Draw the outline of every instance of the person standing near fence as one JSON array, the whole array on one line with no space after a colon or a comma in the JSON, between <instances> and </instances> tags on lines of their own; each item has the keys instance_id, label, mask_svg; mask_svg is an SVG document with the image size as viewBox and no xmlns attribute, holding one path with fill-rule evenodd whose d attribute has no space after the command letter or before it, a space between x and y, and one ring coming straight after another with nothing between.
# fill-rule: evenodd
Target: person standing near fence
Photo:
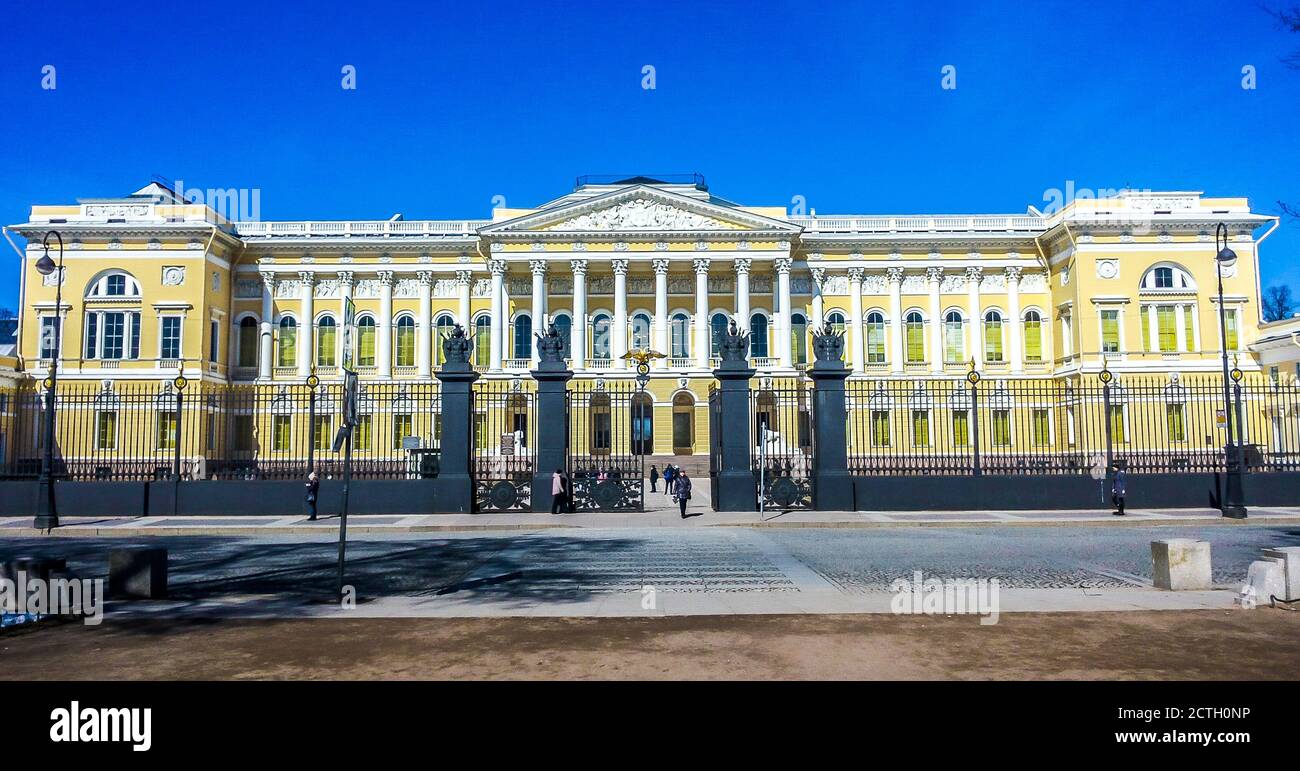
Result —
<instances>
[{"instance_id":1,"label":"person standing near fence","mask_svg":"<svg viewBox=\"0 0 1300 771\"><path fill-rule=\"evenodd\" d=\"M305 502L307 506L309 517L309 521L315 521L317 518L317 504L319 488L319 478L317 472L313 471L309 473L305 486L306 490Z\"/></svg>"},{"instance_id":2,"label":"person standing near fence","mask_svg":"<svg viewBox=\"0 0 1300 771\"><path fill-rule=\"evenodd\" d=\"M561 514L565 510L566 498L566 481L562 469L557 468L552 477L552 501L551 514L556 515Z\"/></svg>"},{"instance_id":3,"label":"person standing near fence","mask_svg":"<svg viewBox=\"0 0 1300 771\"><path fill-rule=\"evenodd\" d=\"M1126 494L1126 473L1122 465L1117 464L1113 478L1111 494L1112 502L1115 508L1112 513L1116 516L1125 516Z\"/></svg>"},{"instance_id":4,"label":"person standing near fence","mask_svg":"<svg viewBox=\"0 0 1300 771\"><path fill-rule=\"evenodd\" d=\"M674 499L680 504L681 518L687 518L687 504L691 497L692 483L687 473L683 470L678 469L674 475Z\"/></svg>"},{"instance_id":5,"label":"person standing near fence","mask_svg":"<svg viewBox=\"0 0 1300 771\"><path fill-rule=\"evenodd\" d=\"M657 492L656 486L659 479L659 473L655 465L652 465L649 472L649 479L651 486L651 492Z\"/></svg>"}]
</instances>

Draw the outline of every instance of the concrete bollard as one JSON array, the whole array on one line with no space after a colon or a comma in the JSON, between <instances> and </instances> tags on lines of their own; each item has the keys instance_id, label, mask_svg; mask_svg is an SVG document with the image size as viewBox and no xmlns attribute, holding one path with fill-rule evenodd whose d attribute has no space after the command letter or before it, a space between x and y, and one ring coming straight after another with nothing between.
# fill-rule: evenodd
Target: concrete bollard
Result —
<instances>
[{"instance_id":1,"label":"concrete bollard","mask_svg":"<svg viewBox=\"0 0 1300 771\"><path fill-rule=\"evenodd\" d=\"M1278 594L1279 599L1294 600L1300 599L1300 547L1295 546L1267 548L1263 550L1263 558L1278 561L1281 566L1284 595Z\"/></svg>"},{"instance_id":2,"label":"concrete bollard","mask_svg":"<svg viewBox=\"0 0 1300 771\"><path fill-rule=\"evenodd\" d=\"M1207 590L1212 588L1211 567L1211 546L1209 542L1190 539L1153 540L1151 547L1154 583L1155 587L1172 591Z\"/></svg>"},{"instance_id":3,"label":"concrete bollard","mask_svg":"<svg viewBox=\"0 0 1300 771\"><path fill-rule=\"evenodd\" d=\"M124 548L111 550L109 557L109 572L108 595L114 598L161 599L166 597L168 550L161 548Z\"/></svg>"}]
</instances>

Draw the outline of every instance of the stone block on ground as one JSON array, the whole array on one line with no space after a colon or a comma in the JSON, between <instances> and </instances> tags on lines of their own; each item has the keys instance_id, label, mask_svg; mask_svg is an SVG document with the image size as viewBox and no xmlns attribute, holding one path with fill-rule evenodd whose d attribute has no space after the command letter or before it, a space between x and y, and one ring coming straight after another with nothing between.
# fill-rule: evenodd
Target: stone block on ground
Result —
<instances>
[{"instance_id":1,"label":"stone block on ground","mask_svg":"<svg viewBox=\"0 0 1300 771\"><path fill-rule=\"evenodd\" d=\"M1290 600L1300 599L1300 547L1296 546L1267 548L1263 550L1263 556L1267 559L1273 559L1280 562L1282 569L1282 578L1285 596L1278 594L1279 598Z\"/></svg>"},{"instance_id":2,"label":"stone block on ground","mask_svg":"<svg viewBox=\"0 0 1300 771\"><path fill-rule=\"evenodd\" d=\"M110 551L108 593L109 597L140 599L161 599L166 597L167 583L167 550L162 548L123 548Z\"/></svg>"},{"instance_id":3,"label":"stone block on ground","mask_svg":"<svg viewBox=\"0 0 1300 771\"><path fill-rule=\"evenodd\" d=\"M1207 590L1212 588L1211 567L1211 544L1207 541L1182 538L1151 541L1154 584L1156 588L1176 591Z\"/></svg>"}]
</instances>

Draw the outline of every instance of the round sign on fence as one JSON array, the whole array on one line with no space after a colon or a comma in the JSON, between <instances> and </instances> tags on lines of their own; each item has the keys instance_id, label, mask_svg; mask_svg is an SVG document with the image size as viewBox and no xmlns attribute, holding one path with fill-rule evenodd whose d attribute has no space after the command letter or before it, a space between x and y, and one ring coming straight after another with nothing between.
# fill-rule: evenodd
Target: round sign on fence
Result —
<instances>
[{"instance_id":1,"label":"round sign on fence","mask_svg":"<svg viewBox=\"0 0 1300 771\"><path fill-rule=\"evenodd\" d=\"M799 501L800 493L798 484L791 477L780 477L773 481L770 488L770 498L778 507L789 507L794 505Z\"/></svg>"},{"instance_id":2,"label":"round sign on fence","mask_svg":"<svg viewBox=\"0 0 1300 771\"><path fill-rule=\"evenodd\" d=\"M488 499L492 507L498 509L508 509L513 507L518 501L518 492L513 483L506 481L499 481L491 487L488 495Z\"/></svg>"},{"instance_id":3,"label":"round sign on fence","mask_svg":"<svg viewBox=\"0 0 1300 771\"><path fill-rule=\"evenodd\" d=\"M610 480L598 483L592 490L592 497L600 508L614 508L619 504L623 496L623 491L621 485L617 482Z\"/></svg>"}]
</instances>

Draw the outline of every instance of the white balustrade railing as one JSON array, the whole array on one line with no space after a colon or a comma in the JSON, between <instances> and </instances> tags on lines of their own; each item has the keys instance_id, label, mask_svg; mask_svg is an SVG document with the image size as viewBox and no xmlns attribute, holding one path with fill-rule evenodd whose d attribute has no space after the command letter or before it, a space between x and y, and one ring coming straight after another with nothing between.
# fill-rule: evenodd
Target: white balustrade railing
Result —
<instances>
[{"instance_id":1,"label":"white balustrade railing","mask_svg":"<svg viewBox=\"0 0 1300 771\"><path fill-rule=\"evenodd\" d=\"M829 232L840 233L952 232L1043 232L1050 226L1047 219L1031 215L976 216L972 215L923 215L919 216L867 216L863 217L847 216L795 216L789 218L790 223L802 226L809 233Z\"/></svg>"},{"instance_id":2,"label":"white balustrade railing","mask_svg":"<svg viewBox=\"0 0 1300 771\"><path fill-rule=\"evenodd\" d=\"M241 237L378 237L401 236L414 237L460 235L470 236L492 220L416 221L395 220L391 221L307 221L285 222L235 222L235 229Z\"/></svg>"}]
</instances>

